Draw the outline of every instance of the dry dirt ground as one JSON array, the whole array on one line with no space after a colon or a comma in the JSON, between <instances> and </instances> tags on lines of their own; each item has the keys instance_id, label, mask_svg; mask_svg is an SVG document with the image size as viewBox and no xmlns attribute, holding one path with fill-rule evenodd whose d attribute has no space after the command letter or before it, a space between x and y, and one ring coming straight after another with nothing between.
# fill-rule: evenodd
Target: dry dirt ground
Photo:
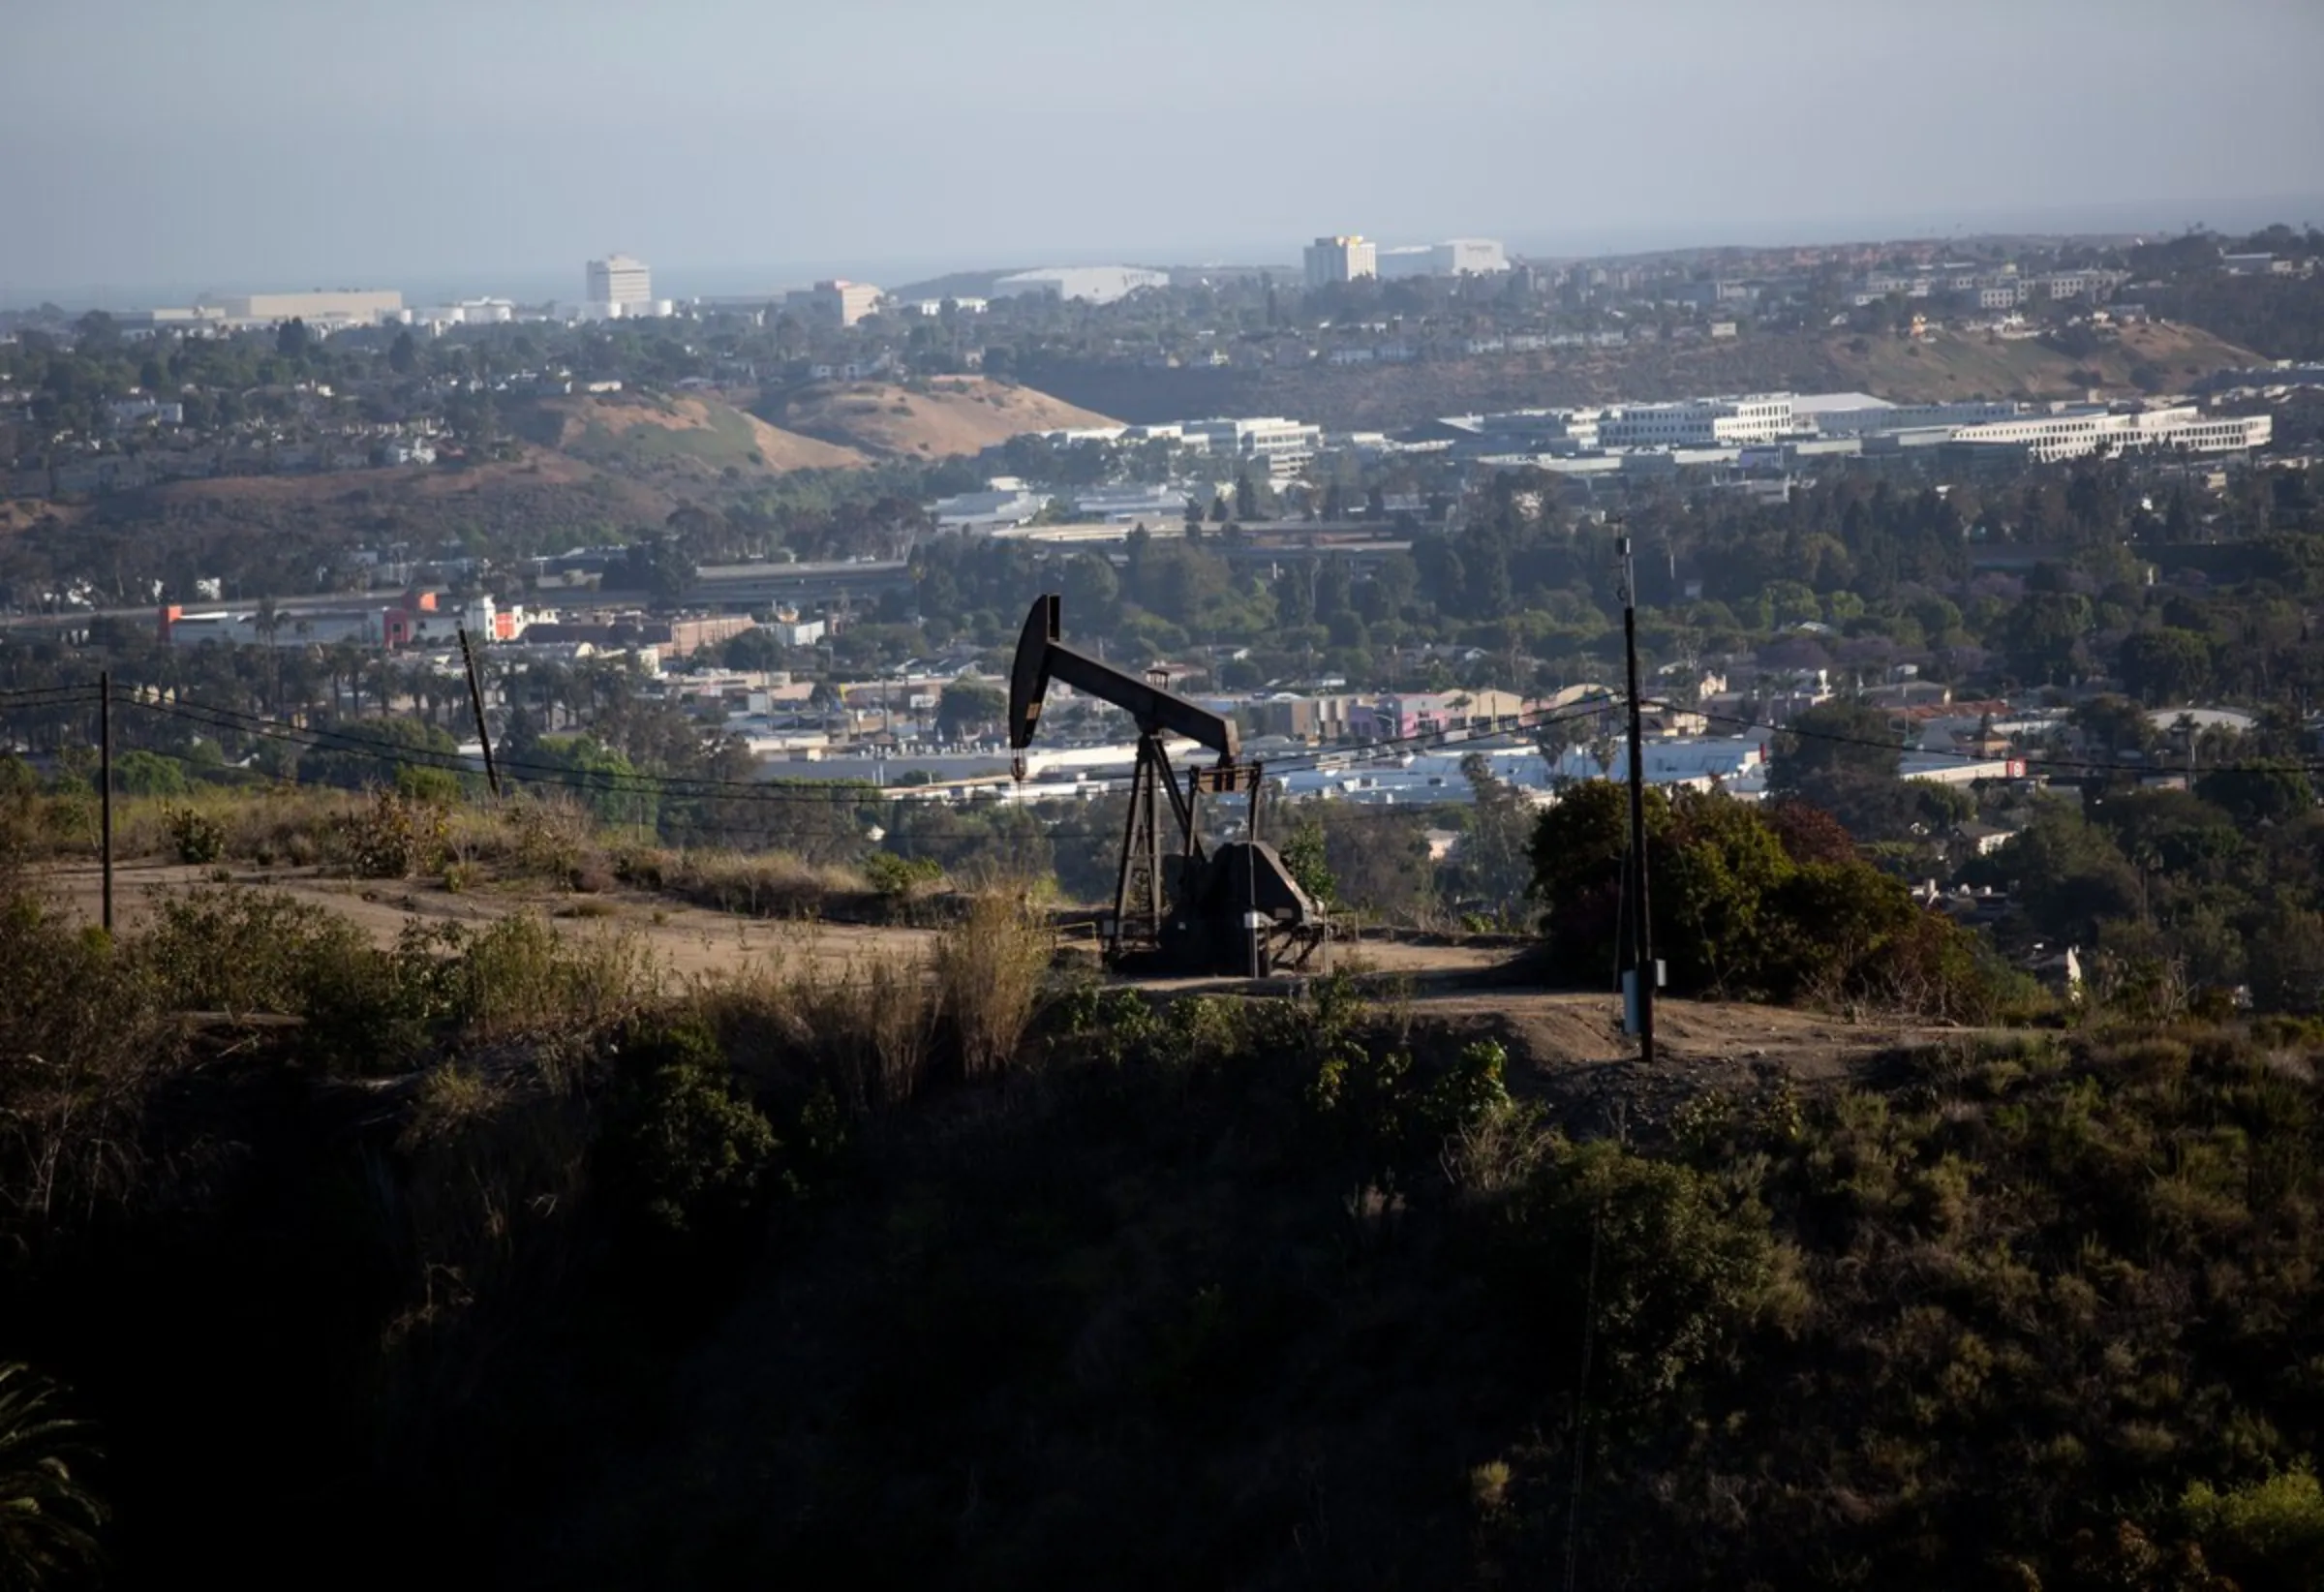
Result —
<instances>
[{"instance_id":1,"label":"dry dirt ground","mask_svg":"<svg viewBox=\"0 0 2324 1592\"><path fill-rule=\"evenodd\" d=\"M1958 1028L1880 1019L1860 1021L1797 1009L1695 1000L1665 1000L1658 1008L1659 1063L1650 1071L1638 1063L1636 1042L1620 1033L1619 1002L1609 994L1546 991L1516 951L1500 946L1367 940L1332 948L1336 966L1355 973L1368 988L1387 1025L1417 1050L1449 1053L1477 1040L1497 1040L1509 1055L1511 1087L1569 1114L1649 1126L1680 1100L1710 1088L1744 1088L1780 1080L1815 1087L1873 1074L1903 1054L1925 1052L1974 1037ZM434 883L353 881L299 871L233 873L234 887L275 889L341 914L385 946L413 921L482 924L518 911L538 911L566 934L632 934L666 976L679 980L731 975L755 967L810 968L831 977L878 960L921 961L932 949L933 930L748 918L634 892L585 896L491 886L454 894ZM209 870L148 862L116 869L115 903L118 925L132 929L152 915L157 900L212 885ZM62 900L91 923L100 917L101 877L95 865L67 865L46 875ZM1300 987L1296 973L1256 986L1238 979L1141 980L1157 995L1284 993Z\"/></svg>"}]
</instances>

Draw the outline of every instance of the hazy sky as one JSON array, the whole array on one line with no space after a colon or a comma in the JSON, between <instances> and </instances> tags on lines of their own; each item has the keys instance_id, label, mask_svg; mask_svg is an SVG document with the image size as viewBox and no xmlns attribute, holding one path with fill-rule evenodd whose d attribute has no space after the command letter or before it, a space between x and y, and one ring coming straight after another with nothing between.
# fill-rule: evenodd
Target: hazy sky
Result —
<instances>
[{"instance_id":1,"label":"hazy sky","mask_svg":"<svg viewBox=\"0 0 2324 1592\"><path fill-rule=\"evenodd\" d=\"M930 268L1106 260L1289 261L1312 234L1351 230L1393 242L1480 233L1544 250L1935 232L2039 219L2145 228L2324 215L2324 0L0 0L0 295L134 286L243 287L572 280L583 258L620 248L648 259L670 290L808 264Z\"/></svg>"}]
</instances>

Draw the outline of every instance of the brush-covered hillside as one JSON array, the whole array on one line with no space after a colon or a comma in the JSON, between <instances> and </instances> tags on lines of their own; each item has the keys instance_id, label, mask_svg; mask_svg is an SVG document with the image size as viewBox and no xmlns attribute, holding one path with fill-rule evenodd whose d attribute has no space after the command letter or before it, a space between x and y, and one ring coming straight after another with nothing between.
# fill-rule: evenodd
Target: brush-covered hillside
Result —
<instances>
[{"instance_id":1,"label":"brush-covered hillside","mask_svg":"<svg viewBox=\"0 0 2324 1592\"><path fill-rule=\"evenodd\" d=\"M2318 1159L2324 1028L2307 1021L2166 1018L2100 1004L2019 1012L2014 1026L1896 1027L1853 998L1813 1068L1755 1034L1805 1023L1740 1003L1649 1070L1608 1060L1610 1002L1559 1027L1508 1017L1543 998L1519 987L1455 1006L1345 972L1292 990L1142 990L1057 967L1047 919L1021 890L954 898L920 946L832 963L773 948L678 976L596 913L585 837L534 801L452 815L417 792L337 809L303 846L356 900L393 902L431 870L468 894L565 878L575 911L515 910L382 936L256 879L174 893L104 936L16 871L0 899L0 1580L138 1588L204 1579L566 1586L1940 1588L2294 1592L2324 1577L2324 1167ZM255 796L181 843L294 850L307 797ZM6 830L17 856L78 821L76 792L10 787ZM1777 895L1836 901L1845 867L1800 863ZM610 872L649 891L662 863L631 850ZM1820 941L1804 918L1775 936L1796 957Z\"/></svg>"}]
</instances>

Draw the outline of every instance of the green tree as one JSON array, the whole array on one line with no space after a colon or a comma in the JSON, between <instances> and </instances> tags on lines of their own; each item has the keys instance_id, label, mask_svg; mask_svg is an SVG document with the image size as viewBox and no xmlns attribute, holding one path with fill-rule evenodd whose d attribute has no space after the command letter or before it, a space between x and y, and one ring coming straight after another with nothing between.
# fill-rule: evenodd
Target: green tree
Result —
<instances>
[{"instance_id":1,"label":"green tree","mask_svg":"<svg viewBox=\"0 0 2324 1592\"><path fill-rule=\"evenodd\" d=\"M181 766L176 760L152 751L138 749L124 751L115 758L113 773L117 790L124 795L146 797L183 795L188 787Z\"/></svg>"},{"instance_id":2,"label":"green tree","mask_svg":"<svg viewBox=\"0 0 2324 1592\"><path fill-rule=\"evenodd\" d=\"M590 735L541 736L533 742L523 761L535 766L520 775L524 781L576 793L601 823L618 826L632 825L651 832L658 822L660 792L658 781L638 770L627 756Z\"/></svg>"},{"instance_id":3,"label":"green tree","mask_svg":"<svg viewBox=\"0 0 2324 1592\"><path fill-rule=\"evenodd\" d=\"M2203 636L2187 629L2168 627L2137 633L2125 638L2119 649L2117 666L2125 689L2150 707L2185 702L2199 696L2210 678L2212 667L2211 648Z\"/></svg>"},{"instance_id":4,"label":"green tree","mask_svg":"<svg viewBox=\"0 0 2324 1592\"><path fill-rule=\"evenodd\" d=\"M1904 738L1890 727L1886 713L1861 702L1819 702L1795 718L1778 734L1766 774L1766 788L1779 797L1797 797L1818 807L1838 807L1850 786L1872 781L1893 781L1904 757Z\"/></svg>"},{"instance_id":5,"label":"green tree","mask_svg":"<svg viewBox=\"0 0 2324 1592\"><path fill-rule=\"evenodd\" d=\"M2301 763L2286 759L2223 767L2199 777L2195 788L2197 795L2226 811L2238 824L2278 823L2309 811L2315 806L2315 792Z\"/></svg>"},{"instance_id":6,"label":"green tree","mask_svg":"<svg viewBox=\"0 0 2324 1592\"><path fill-rule=\"evenodd\" d=\"M764 627L755 627L730 637L720 651L721 666L732 670L756 672L777 669L781 665L783 650L772 630Z\"/></svg>"},{"instance_id":7,"label":"green tree","mask_svg":"<svg viewBox=\"0 0 2324 1592\"><path fill-rule=\"evenodd\" d=\"M966 739L973 733L989 727L1001 725L1008 709L1006 693L996 686L981 682L956 680L945 685L939 697L936 727L939 739L955 742Z\"/></svg>"},{"instance_id":8,"label":"green tree","mask_svg":"<svg viewBox=\"0 0 2324 1592\"><path fill-rule=\"evenodd\" d=\"M377 719L351 719L338 722L300 756L295 773L300 782L359 789L372 784L393 785L399 768L408 763L443 768L457 758L457 742L443 728L410 717Z\"/></svg>"},{"instance_id":9,"label":"green tree","mask_svg":"<svg viewBox=\"0 0 2324 1592\"><path fill-rule=\"evenodd\" d=\"M2078 594L2062 592L2031 592L2009 612L2001 636L2012 670L2021 680L2042 684L2063 684L2088 667L2083 644L2095 622L2090 599Z\"/></svg>"},{"instance_id":10,"label":"green tree","mask_svg":"<svg viewBox=\"0 0 2324 1592\"><path fill-rule=\"evenodd\" d=\"M1336 884L1329 866L1324 826L1313 814L1301 816L1280 847L1280 857L1292 877L1317 905L1329 910L1337 905Z\"/></svg>"}]
</instances>

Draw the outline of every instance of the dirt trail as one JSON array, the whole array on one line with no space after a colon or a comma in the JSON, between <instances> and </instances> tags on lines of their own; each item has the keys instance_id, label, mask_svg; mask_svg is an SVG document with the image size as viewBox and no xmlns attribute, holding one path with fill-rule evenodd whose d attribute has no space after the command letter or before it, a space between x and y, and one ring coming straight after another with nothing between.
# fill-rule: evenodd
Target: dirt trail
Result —
<instances>
[{"instance_id":1,"label":"dirt trail","mask_svg":"<svg viewBox=\"0 0 2324 1592\"><path fill-rule=\"evenodd\" d=\"M838 971L855 962L925 954L933 936L928 931L742 917L638 893L615 892L585 896L494 885L456 894L421 881L364 881L323 877L311 871L238 871L229 879L235 887L271 889L343 915L382 946L392 944L410 922L485 924L524 910L537 912L566 934L624 933L633 934L670 974L686 977L735 971L751 963L810 961L823 970ZM152 917L157 901L212 885L211 869L146 863L117 867L115 890L116 925L131 930ZM102 880L95 865L75 865L49 871L46 876L70 906L92 924L101 917Z\"/></svg>"}]
</instances>

